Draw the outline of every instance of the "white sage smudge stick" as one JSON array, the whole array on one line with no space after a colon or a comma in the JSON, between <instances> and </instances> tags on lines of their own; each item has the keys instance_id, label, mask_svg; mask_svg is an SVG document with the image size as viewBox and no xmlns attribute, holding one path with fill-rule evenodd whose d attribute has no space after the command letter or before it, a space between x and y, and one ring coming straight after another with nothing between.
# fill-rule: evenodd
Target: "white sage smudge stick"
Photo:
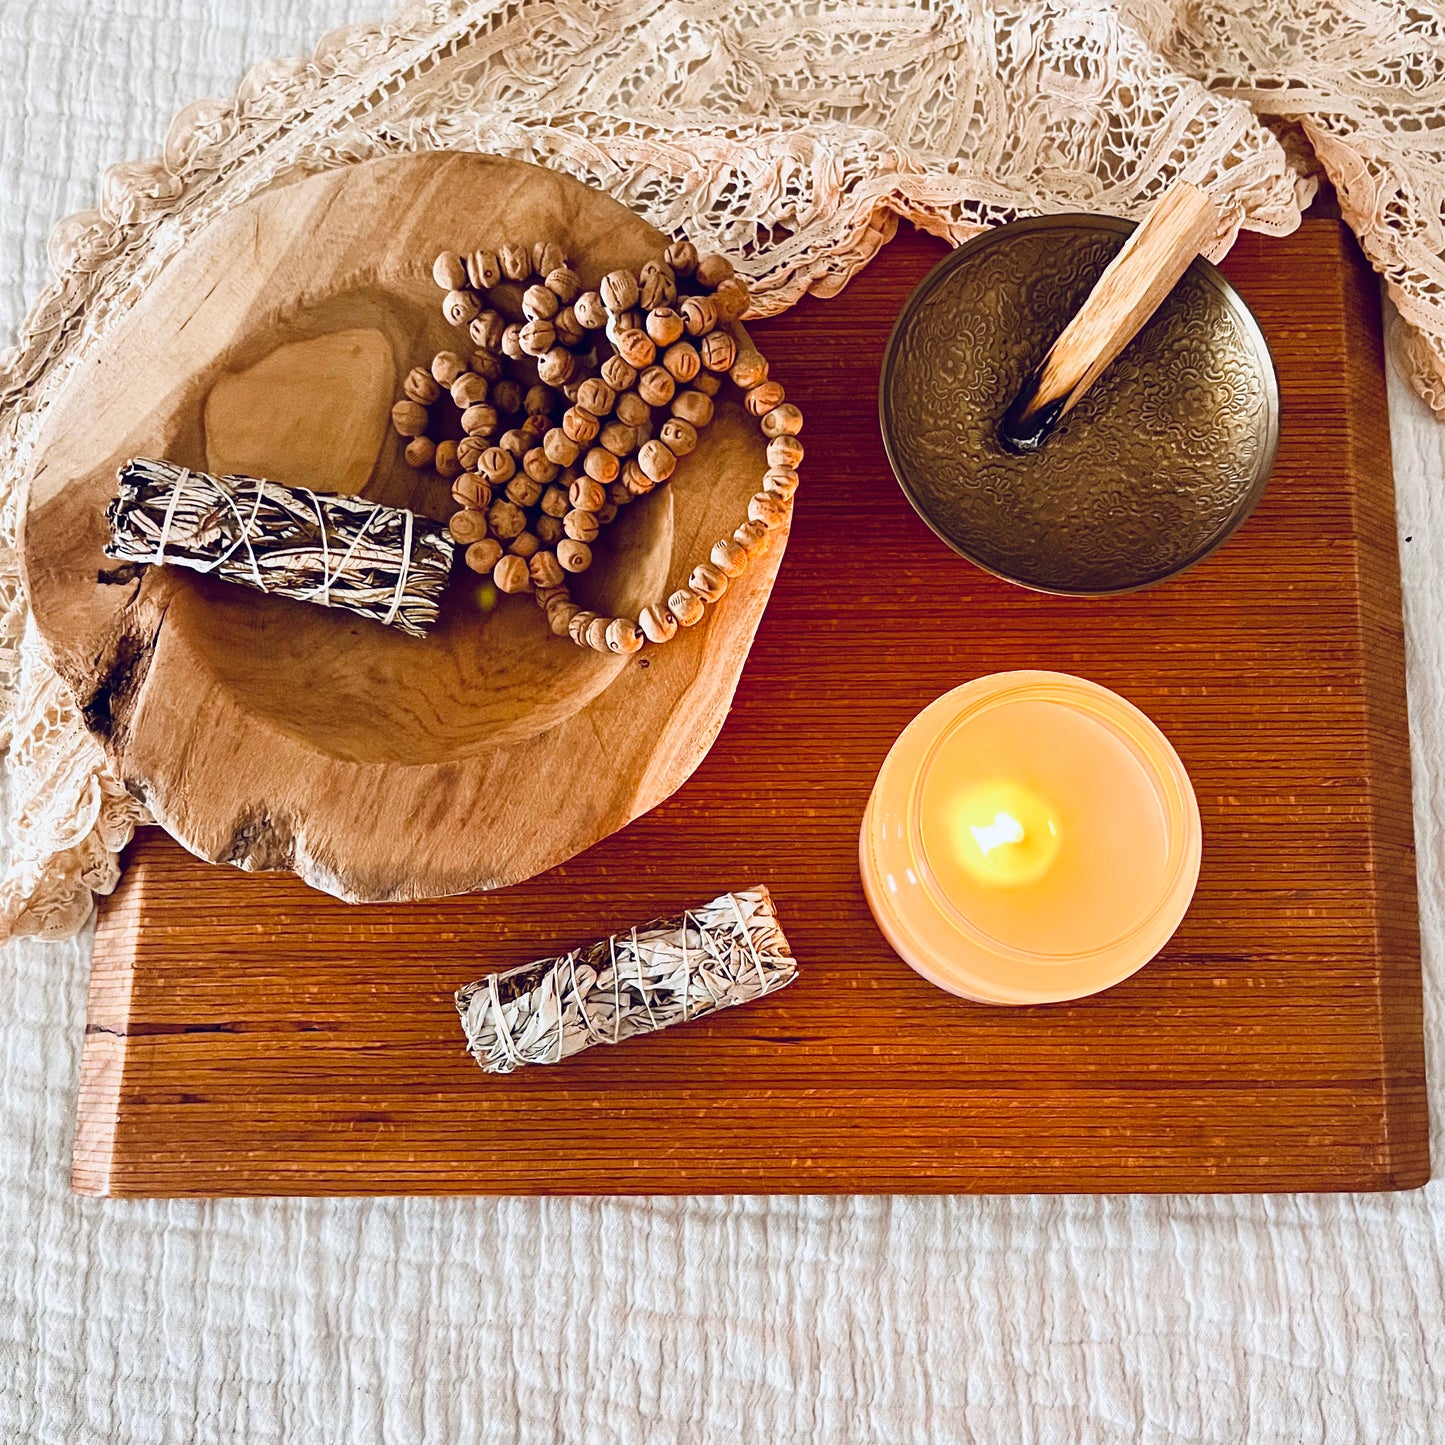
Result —
<instances>
[{"instance_id":1,"label":"white sage smudge stick","mask_svg":"<svg viewBox=\"0 0 1445 1445\"><path fill-rule=\"evenodd\" d=\"M507 1074L520 1065L554 1063L600 1043L612 1044L762 997L793 982L797 970L766 887L722 895L702 907L614 935L587 947L482 978L457 992L456 1001L471 1053L486 1072Z\"/></svg>"},{"instance_id":2,"label":"white sage smudge stick","mask_svg":"<svg viewBox=\"0 0 1445 1445\"><path fill-rule=\"evenodd\" d=\"M438 617L441 596L450 576L454 546L440 524L412 513L355 497L321 494L246 475L217 477L159 460L136 458L119 468L119 493L106 510L111 533L105 555L128 563L181 566L272 594L351 611L422 637Z\"/></svg>"}]
</instances>

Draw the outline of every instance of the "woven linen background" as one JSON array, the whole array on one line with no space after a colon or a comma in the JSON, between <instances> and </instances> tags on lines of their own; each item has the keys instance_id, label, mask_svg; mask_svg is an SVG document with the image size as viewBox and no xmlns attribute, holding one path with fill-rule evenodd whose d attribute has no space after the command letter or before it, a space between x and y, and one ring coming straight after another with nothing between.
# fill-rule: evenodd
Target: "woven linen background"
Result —
<instances>
[{"instance_id":1,"label":"woven linen background","mask_svg":"<svg viewBox=\"0 0 1445 1445\"><path fill-rule=\"evenodd\" d=\"M0 1442L70 1442L665 1442L1228 1442L1428 1442L1445 1426L1445 1183L1398 1197L336 1201L117 1204L71 1198L67 1180L89 944L10 944L0 978ZM376 0L0 0L0 336L12 330L46 279L45 238L56 219L90 204L106 164L155 153L173 114L194 97L228 93L253 60L309 50L323 30L388 8ZM1445 429L1392 377L1392 408L1406 602L1431 1064L1445 1039L1441 763L1445 732ZM1435 1158L1445 1161L1445 1091L1434 1069Z\"/></svg>"}]
</instances>

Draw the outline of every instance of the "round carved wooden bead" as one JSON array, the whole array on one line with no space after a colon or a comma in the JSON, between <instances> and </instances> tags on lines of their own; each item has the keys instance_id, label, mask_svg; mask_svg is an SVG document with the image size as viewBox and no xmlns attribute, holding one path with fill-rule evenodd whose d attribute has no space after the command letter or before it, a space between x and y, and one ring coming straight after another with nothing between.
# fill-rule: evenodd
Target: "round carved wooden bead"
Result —
<instances>
[{"instance_id":1,"label":"round carved wooden bead","mask_svg":"<svg viewBox=\"0 0 1445 1445\"><path fill-rule=\"evenodd\" d=\"M620 478L607 488L608 503L618 509L629 504L635 499L634 494L624 481Z\"/></svg>"},{"instance_id":2,"label":"round carved wooden bead","mask_svg":"<svg viewBox=\"0 0 1445 1445\"><path fill-rule=\"evenodd\" d=\"M645 334L644 313L636 308L630 308L624 311L611 314L605 333L610 341L616 346L618 337L627 331L640 330Z\"/></svg>"},{"instance_id":3,"label":"round carved wooden bead","mask_svg":"<svg viewBox=\"0 0 1445 1445\"><path fill-rule=\"evenodd\" d=\"M662 357L662 364L677 382L688 383L697 376L701 366L700 356L696 348L687 342L680 341L667 348Z\"/></svg>"},{"instance_id":4,"label":"round carved wooden bead","mask_svg":"<svg viewBox=\"0 0 1445 1445\"><path fill-rule=\"evenodd\" d=\"M500 351L507 321L497 310L487 309L479 313L468 325L468 334L474 345L492 352Z\"/></svg>"},{"instance_id":5,"label":"round carved wooden bead","mask_svg":"<svg viewBox=\"0 0 1445 1445\"><path fill-rule=\"evenodd\" d=\"M554 482L546 488L540 500L541 511L548 516L559 519L565 516L570 507L567 488Z\"/></svg>"},{"instance_id":6,"label":"round carved wooden bead","mask_svg":"<svg viewBox=\"0 0 1445 1445\"><path fill-rule=\"evenodd\" d=\"M634 428L614 420L602 426L599 437L599 444L620 459L628 454L637 446L637 435Z\"/></svg>"},{"instance_id":7,"label":"round carved wooden bead","mask_svg":"<svg viewBox=\"0 0 1445 1445\"><path fill-rule=\"evenodd\" d=\"M526 560L516 554L507 554L500 558L493 570L493 579L498 589L505 593L516 594L529 590L531 586L531 578Z\"/></svg>"},{"instance_id":8,"label":"round carved wooden bead","mask_svg":"<svg viewBox=\"0 0 1445 1445\"><path fill-rule=\"evenodd\" d=\"M600 530L600 526L595 511L576 509L567 512L562 519L563 531L568 538L578 542L589 543L595 540Z\"/></svg>"},{"instance_id":9,"label":"round carved wooden bead","mask_svg":"<svg viewBox=\"0 0 1445 1445\"><path fill-rule=\"evenodd\" d=\"M587 570L592 561L591 548L587 543L568 537L557 544L556 553L557 559L562 568L568 573L577 574Z\"/></svg>"},{"instance_id":10,"label":"round carved wooden bead","mask_svg":"<svg viewBox=\"0 0 1445 1445\"><path fill-rule=\"evenodd\" d=\"M435 257L432 274L437 285L443 290L449 292L464 288L469 284L465 263L462 257L456 253L444 252Z\"/></svg>"},{"instance_id":11,"label":"round carved wooden bead","mask_svg":"<svg viewBox=\"0 0 1445 1445\"><path fill-rule=\"evenodd\" d=\"M697 249L690 241L682 240L670 244L664 253L664 258L677 276L689 277L695 274L700 259Z\"/></svg>"},{"instance_id":12,"label":"round carved wooden bead","mask_svg":"<svg viewBox=\"0 0 1445 1445\"><path fill-rule=\"evenodd\" d=\"M548 550L539 550L530 560L529 569L533 585L539 588L560 586L563 582L566 575L556 558L555 554Z\"/></svg>"},{"instance_id":13,"label":"round carved wooden bead","mask_svg":"<svg viewBox=\"0 0 1445 1445\"><path fill-rule=\"evenodd\" d=\"M520 339L522 328L520 323L513 322L508 324L504 329L501 345L501 349L504 355L515 361L520 361L525 354L522 348Z\"/></svg>"},{"instance_id":14,"label":"round carved wooden bead","mask_svg":"<svg viewBox=\"0 0 1445 1445\"><path fill-rule=\"evenodd\" d=\"M578 364L573 354L564 347L554 346L538 361L538 375L545 384L554 387L561 387L570 381L576 373Z\"/></svg>"},{"instance_id":15,"label":"round carved wooden bead","mask_svg":"<svg viewBox=\"0 0 1445 1445\"><path fill-rule=\"evenodd\" d=\"M644 329L635 329L621 332L616 339L617 353L631 365L640 369L649 366L656 357L656 346Z\"/></svg>"},{"instance_id":16,"label":"round carved wooden bead","mask_svg":"<svg viewBox=\"0 0 1445 1445\"><path fill-rule=\"evenodd\" d=\"M425 434L428 422L428 413L425 407L411 400L401 400L393 406L391 414L393 426L400 436L412 438Z\"/></svg>"},{"instance_id":17,"label":"round carved wooden bead","mask_svg":"<svg viewBox=\"0 0 1445 1445\"><path fill-rule=\"evenodd\" d=\"M571 617L568 628L568 634L572 640L580 645L585 646L586 632L592 621L596 618L597 614L587 609L581 609Z\"/></svg>"},{"instance_id":18,"label":"round carved wooden bead","mask_svg":"<svg viewBox=\"0 0 1445 1445\"><path fill-rule=\"evenodd\" d=\"M638 620L641 629L648 641L659 644L664 643L672 638L677 632L677 622L665 604L646 605L641 611Z\"/></svg>"},{"instance_id":19,"label":"round carved wooden bead","mask_svg":"<svg viewBox=\"0 0 1445 1445\"><path fill-rule=\"evenodd\" d=\"M528 561L541 550L541 541L533 532L523 530L508 546L507 550L510 554L520 557L523 561Z\"/></svg>"},{"instance_id":20,"label":"round carved wooden bead","mask_svg":"<svg viewBox=\"0 0 1445 1445\"><path fill-rule=\"evenodd\" d=\"M528 449L539 446L543 437L551 424L549 418L544 415L533 414L527 416L521 425L520 429L527 442Z\"/></svg>"},{"instance_id":21,"label":"round carved wooden bead","mask_svg":"<svg viewBox=\"0 0 1445 1445\"><path fill-rule=\"evenodd\" d=\"M605 487L598 481L589 476L579 478L573 482L569 490L569 500L573 509L595 513L603 507L606 501Z\"/></svg>"},{"instance_id":22,"label":"round carved wooden bead","mask_svg":"<svg viewBox=\"0 0 1445 1445\"><path fill-rule=\"evenodd\" d=\"M482 307L480 300L474 291L457 289L449 292L443 302L443 313L447 321L454 326L465 326L481 313Z\"/></svg>"},{"instance_id":23,"label":"round carved wooden bead","mask_svg":"<svg viewBox=\"0 0 1445 1445\"><path fill-rule=\"evenodd\" d=\"M638 462L642 470L658 484L667 481L674 473L677 463L677 458L664 443L658 440L652 440L643 444L638 453Z\"/></svg>"},{"instance_id":24,"label":"round carved wooden bead","mask_svg":"<svg viewBox=\"0 0 1445 1445\"><path fill-rule=\"evenodd\" d=\"M790 511L789 502L775 494L764 491L754 494L748 505L748 519L760 523L771 530L781 526L786 520Z\"/></svg>"},{"instance_id":25,"label":"round carved wooden bead","mask_svg":"<svg viewBox=\"0 0 1445 1445\"><path fill-rule=\"evenodd\" d=\"M467 546L463 559L469 569L479 574L486 575L491 573L503 555L503 550L499 542L490 537Z\"/></svg>"},{"instance_id":26,"label":"round carved wooden bead","mask_svg":"<svg viewBox=\"0 0 1445 1445\"><path fill-rule=\"evenodd\" d=\"M710 604L719 600L728 588L729 579L721 570L708 563L700 563L693 570L689 578L688 587Z\"/></svg>"},{"instance_id":27,"label":"round carved wooden bead","mask_svg":"<svg viewBox=\"0 0 1445 1445\"><path fill-rule=\"evenodd\" d=\"M482 455L489 445L487 439L478 436L468 435L461 438L457 444L457 462L463 472L476 472Z\"/></svg>"},{"instance_id":28,"label":"round carved wooden bead","mask_svg":"<svg viewBox=\"0 0 1445 1445\"><path fill-rule=\"evenodd\" d=\"M524 509L535 507L539 501L543 491L544 484L525 473L519 473L508 482L505 493L507 500Z\"/></svg>"},{"instance_id":29,"label":"round carved wooden bead","mask_svg":"<svg viewBox=\"0 0 1445 1445\"><path fill-rule=\"evenodd\" d=\"M616 354L604 361L600 370L601 380L616 393L621 393L633 386L637 378L637 369Z\"/></svg>"},{"instance_id":30,"label":"round carved wooden bead","mask_svg":"<svg viewBox=\"0 0 1445 1445\"><path fill-rule=\"evenodd\" d=\"M649 311L666 306L670 306L677 296L676 278L671 268L664 262L653 260L644 264L639 273L638 279L640 305Z\"/></svg>"},{"instance_id":31,"label":"round carved wooden bead","mask_svg":"<svg viewBox=\"0 0 1445 1445\"><path fill-rule=\"evenodd\" d=\"M734 532L733 536L735 541L744 548L750 558L757 557L768 549L770 538L769 530L764 524L750 520L740 525Z\"/></svg>"},{"instance_id":32,"label":"round carved wooden bead","mask_svg":"<svg viewBox=\"0 0 1445 1445\"><path fill-rule=\"evenodd\" d=\"M721 389L722 379L717 373L705 371L700 372L691 384L697 390L710 397L715 397Z\"/></svg>"},{"instance_id":33,"label":"round carved wooden bead","mask_svg":"<svg viewBox=\"0 0 1445 1445\"><path fill-rule=\"evenodd\" d=\"M479 250L472 253L467 259L467 273L470 284L477 289L489 289L498 285L502 278L499 260L494 252Z\"/></svg>"},{"instance_id":34,"label":"round carved wooden bead","mask_svg":"<svg viewBox=\"0 0 1445 1445\"><path fill-rule=\"evenodd\" d=\"M426 435L419 435L409 439L404 449L404 458L409 465L417 469L425 469L432 464L435 454L435 445Z\"/></svg>"},{"instance_id":35,"label":"round carved wooden bead","mask_svg":"<svg viewBox=\"0 0 1445 1445\"><path fill-rule=\"evenodd\" d=\"M615 481L621 468L616 455L601 446L590 448L583 458L583 466L588 476L605 485Z\"/></svg>"},{"instance_id":36,"label":"round carved wooden bead","mask_svg":"<svg viewBox=\"0 0 1445 1445\"><path fill-rule=\"evenodd\" d=\"M565 599L560 599L548 606L546 613L549 629L556 637L565 637L569 635L571 621L583 611L577 604Z\"/></svg>"},{"instance_id":37,"label":"round carved wooden bead","mask_svg":"<svg viewBox=\"0 0 1445 1445\"><path fill-rule=\"evenodd\" d=\"M530 437L524 432L516 427L503 433L498 440L499 446L511 454L514 459L518 461L532 445Z\"/></svg>"},{"instance_id":38,"label":"round carved wooden bead","mask_svg":"<svg viewBox=\"0 0 1445 1445\"><path fill-rule=\"evenodd\" d=\"M705 605L701 597L689 588L683 587L673 592L668 598L667 607L679 626L690 627L701 621L705 611Z\"/></svg>"},{"instance_id":39,"label":"round carved wooden bead","mask_svg":"<svg viewBox=\"0 0 1445 1445\"><path fill-rule=\"evenodd\" d=\"M735 275L735 268L729 259L717 253L711 253L700 258L694 272L698 284L711 290Z\"/></svg>"},{"instance_id":40,"label":"round carved wooden bead","mask_svg":"<svg viewBox=\"0 0 1445 1445\"><path fill-rule=\"evenodd\" d=\"M407 398L423 406L429 406L437 401L440 395L440 387L427 369L419 367L410 370L403 383L403 392Z\"/></svg>"},{"instance_id":41,"label":"round carved wooden bead","mask_svg":"<svg viewBox=\"0 0 1445 1445\"><path fill-rule=\"evenodd\" d=\"M451 493L454 500L462 507L484 512L491 503L493 496L491 484L472 474L464 472L455 478L452 484Z\"/></svg>"},{"instance_id":42,"label":"round carved wooden bead","mask_svg":"<svg viewBox=\"0 0 1445 1445\"><path fill-rule=\"evenodd\" d=\"M602 378L588 378L579 386L576 405L597 419L610 415L616 400L616 391Z\"/></svg>"},{"instance_id":43,"label":"round carved wooden bead","mask_svg":"<svg viewBox=\"0 0 1445 1445\"><path fill-rule=\"evenodd\" d=\"M723 330L715 330L706 334L699 343L698 348L703 367L714 372L727 372L732 365L736 355L736 343L731 333Z\"/></svg>"},{"instance_id":44,"label":"round carved wooden bead","mask_svg":"<svg viewBox=\"0 0 1445 1445\"><path fill-rule=\"evenodd\" d=\"M522 408L523 392L520 383L508 377L497 382L491 386L490 397L492 402L501 412L514 413Z\"/></svg>"},{"instance_id":45,"label":"round carved wooden bead","mask_svg":"<svg viewBox=\"0 0 1445 1445\"><path fill-rule=\"evenodd\" d=\"M686 332L693 336L700 336L715 329L719 320L716 307L709 297L687 297L680 303L679 310L684 322Z\"/></svg>"},{"instance_id":46,"label":"round carved wooden bead","mask_svg":"<svg viewBox=\"0 0 1445 1445\"><path fill-rule=\"evenodd\" d=\"M579 347L587 333L578 320L573 307L569 305L561 309L553 320L558 342L569 347Z\"/></svg>"},{"instance_id":47,"label":"round carved wooden bead","mask_svg":"<svg viewBox=\"0 0 1445 1445\"><path fill-rule=\"evenodd\" d=\"M456 377L450 388L451 399L460 410L486 401L488 397L488 383L474 372L464 371Z\"/></svg>"},{"instance_id":48,"label":"round carved wooden bead","mask_svg":"<svg viewBox=\"0 0 1445 1445\"><path fill-rule=\"evenodd\" d=\"M502 274L506 279L517 281L525 281L532 272L532 255L524 248L516 245L508 244L500 247L497 254Z\"/></svg>"},{"instance_id":49,"label":"round carved wooden bead","mask_svg":"<svg viewBox=\"0 0 1445 1445\"><path fill-rule=\"evenodd\" d=\"M744 396L744 406L751 416L761 418L784 401L784 390L780 383L773 381L764 381L749 389Z\"/></svg>"},{"instance_id":50,"label":"round carved wooden bead","mask_svg":"<svg viewBox=\"0 0 1445 1445\"><path fill-rule=\"evenodd\" d=\"M556 405L557 395L555 389L540 383L531 387L526 391L523 402L523 408L529 416L540 415L549 416Z\"/></svg>"},{"instance_id":51,"label":"round carved wooden bead","mask_svg":"<svg viewBox=\"0 0 1445 1445\"><path fill-rule=\"evenodd\" d=\"M544 613L556 602L567 599L570 595L564 579L555 584L544 586L537 586L533 595L536 604Z\"/></svg>"},{"instance_id":52,"label":"round carved wooden bead","mask_svg":"<svg viewBox=\"0 0 1445 1445\"><path fill-rule=\"evenodd\" d=\"M713 294L712 299L718 318L723 321L732 321L741 318L747 311L751 303L750 289L745 281L740 277L734 276L721 284Z\"/></svg>"},{"instance_id":53,"label":"round carved wooden bead","mask_svg":"<svg viewBox=\"0 0 1445 1445\"><path fill-rule=\"evenodd\" d=\"M488 534L488 525L485 517L479 510L463 509L452 516L448 524L448 530L453 540L464 547L484 539Z\"/></svg>"},{"instance_id":54,"label":"round carved wooden bead","mask_svg":"<svg viewBox=\"0 0 1445 1445\"><path fill-rule=\"evenodd\" d=\"M466 434L482 437L488 437L495 434L500 424L500 418L496 408L486 404L478 404L466 408L461 417L461 424Z\"/></svg>"},{"instance_id":55,"label":"round carved wooden bead","mask_svg":"<svg viewBox=\"0 0 1445 1445\"><path fill-rule=\"evenodd\" d=\"M552 547L566 535L561 519L553 515L543 514L538 516L532 524L532 528L541 542L548 547Z\"/></svg>"},{"instance_id":56,"label":"round carved wooden bead","mask_svg":"<svg viewBox=\"0 0 1445 1445\"><path fill-rule=\"evenodd\" d=\"M637 279L630 271L619 269L604 275L599 287L599 294L608 311L618 313L636 306L639 298L639 289Z\"/></svg>"},{"instance_id":57,"label":"round carved wooden bead","mask_svg":"<svg viewBox=\"0 0 1445 1445\"><path fill-rule=\"evenodd\" d=\"M542 319L547 320L554 318L560 309L561 304L556 294L546 286L533 283L525 289L522 298L523 316L530 320Z\"/></svg>"},{"instance_id":58,"label":"round carved wooden bead","mask_svg":"<svg viewBox=\"0 0 1445 1445\"><path fill-rule=\"evenodd\" d=\"M679 391L671 405L672 414L699 429L709 424L714 414L714 406L710 397L694 389Z\"/></svg>"},{"instance_id":59,"label":"round carved wooden bead","mask_svg":"<svg viewBox=\"0 0 1445 1445\"><path fill-rule=\"evenodd\" d=\"M574 302L582 292L582 284L577 272L567 265L563 264L550 269L545 273L545 285L558 300L560 306L567 306Z\"/></svg>"},{"instance_id":60,"label":"round carved wooden bead","mask_svg":"<svg viewBox=\"0 0 1445 1445\"><path fill-rule=\"evenodd\" d=\"M680 339L684 333L684 325L681 315L669 306L652 310L646 318L645 328L649 336L657 345L665 347Z\"/></svg>"},{"instance_id":61,"label":"round carved wooden bead","mask_svg":"<svg viewBox=\"0 0 1445 1445\"><path fill-rule=\"evenodd\" d=\"M715 543L710 552L710 563L728 579L739 577L746 569L749 559L746 549L734 539L724 538Z\"/></svg>"},{"instance_id":62,"label":"round carved wooden bead","mask_svg":"<svg viewBox=\"0 0 1445 1445\"><path fill-rule=\"evenodd\" d=\"M796 470L803 459L805 447L795 434L783 434L774 437L768 442L767 455L769 466Z\"/></svg>"},{"instance_id":63,"label":"round carved wooden bead","mask_svg":"<svg viewBox=\"0 0 1445 1445\"><path fill-rule=\"evenodd\" d=\"M599 616L588 625L585 635L586 645L593 650L599 652L608 652L607 631L612 619Z\"/></svg>"},{"instance_id":64,"label":"round carved wooden bead","mask_svg":"<svg viewBox=\"0 0 1445 1445\"><path fill-rule=\"evenodd\" d=\"M580 445L585 445L595 439L600 429L600 424L597 416L579 405L573 405L563 415L561 424L564 431L569 438Z\"/></svg>"},{"instance_id":65,"label":"round carved wooden bead","mask_svg":"<svg viewBox=\"0 0 1445 1445\"><path fill-rule=\"evenodd\" d=\"M479 347L470 354L469 369L489 383L501 382L505 374L501 356L495 351Z\"/></svg>"},{"instance_id":66,"label":"round carved wooden bead","mask_svg":"<svg viewBox=\"0 0 1445 1445\"><path fill-rule=\"evenodd\" d=\"M604 328L608 319L608 311L598 291L587 291L579 294L573 304L578 321L589 331Z\"/></svg>"},{"instance_id":67,"label":"round carved wooden bead","mask_svg":"<svg viewBox=\"0 0 1445 1445\"><path fill-rule=\"evenodd\" d=\"M676 389L676 382L671 373L661 366L651 366L641 373L638 380L638 395L650 406L665 406L672 398Z\"/></svg>"},{"instance_id":68,"label":"round carved wooden bead","mask_svg":"<svg viewBox=\"0 0 1445 1445\"><path fill-rule=\"evenodd\" d=\"M431 366L432 376L442 388L449 388L459 375L466 370L465 364L457 353L447 350L438 352L434 357Z\"/></svg>"},{"instance_id":69,"label":"round carved wooden bead","mask_svg":"<svg viewBox=\"0 0 1445 1445\"><path fill-rule=\"evenodd\" d=\"M698 442L698 432L694 426L681 418L671 417L661 425L658 438L678 459L688 455L696 448Z\"/></svg>"},{"instance_id":70,"label":"round carved wooden bead","mask_svg":"<svg viewBox=\"0 0 1445 1445\"><path fill-rule=\"evenodd\" d=\"M636 623L626 618L615 618L609 622L606 631L606 640L608 648L611 652L622 655L630 655L636 653L643 646L644 640L643 634Z\"/></svg>"},{"instance_id":71,"label":"round carved wooden bead","mask_svg":"<svg viewBox=\"0 0 1445 1445\"><path fill-rule=\"evenodd\" d=\"M615 407L617 420L634 429L639 429L649 424L651 420L651 408L638 391L625 391L618 396Z\"/></svg>"},{"instance_id":72,"label":"round carved wooden bead","mask_svg":"<svg viewBox=\"0 0 1445 1445\"><path fill-rule=\"evenodd\" d=\"M763 478L763 489L787 500L793 496L799 484L799 473L795 470L781 467L768 469Z\"/></svg>"},{"instance_id":73,"label":"round carved wooden bead","mask_svg":"<svg viewBox=\"0 0 1445 1445\"><path fill-rule=\"evenodd\" d=\"M523 469L528 477L540 486L534 502L539 499L541 494L540 487L554 480L559 468L547 455L543 447L535 447L525 453L522 462Z\"/></svg>"},{"instance_id":74,"label":"round carved wooden bead","mask_svg":"<svg viewBox=\"0 0 1445 1445\"><path fill-rule=\"evenodd\" d=\"M518 535L525 529L526 519L522 509L510 501L500 499L493 502L486 514L489 527L494 536L505 541L510 540Z\"/></svg>"},{"instance_id":75,"label":"round carved wooden bead","mask_svg":"<svg viewBox=\"0 0 1445 1445\"><path fill-rule=\"evenodd\" d=\"M506 482L516 471L514 456L499 445L485 449L479 459L477 469L486 480L495 485Z\"/></svg>"},{"instance_id":76,"label":"round carved wooden bead","mask_svg":"<svg viewBox=\"0 0 1445 1445\"><path fill-rule=\"evenodd\" d=\"M767 360L758 351L750 349L739 353L733 363L730 372L731 379L740 389L747 391L759 385L767 380L769 370Z\"/></svg>"},{"instance_id":77,"label":"round carved wooden bead","mask_svg":"<svg viewBox=\"0 0 1445 1445\"><path fill-rule=\"evenodd\" d=\"M458 443L449 439L437 444L434 457L434 466L439 476L448 481L458 476L462 469L458 454Z\"/></svg>"},{"instance_id":78,"label":"round carved wooden bead","mask_svg":"<svg viewBox=\"0 0 1445 1445\"><path fill-rule=\"evenodd\" d=\"M616 504L608 501L595 512L599 527L604 528L611 524L615 519L620 509Z\"/></svg>"},{"instance_id":79,"label":"round carved wooden bead","mask_svg":"<svg viewBox=\"0 0 1445 1445\"><path fill-rule=\"evenodd\" d=\"M556 345L556 335L555 328L549 319L534 319L528 321L522 328L519 335L519 343L523 352L532 357L542 357Z\"/></svg>"},{"instance_id":80,"label":"round carved wooden bead","mask_svg":"<svg viewBox=\"0 0 1445 1445\"><path fill-rule=\"evenodd\" d=\"M559 466L570 466L575 462L580 454L580 445L570 438L561 427L553 427L543 437L543 448L548 459Z\"/></svg>"},{"instance_id":81,"label":"round carved wooden bead","mask_svg":"<svg viewBox=\"0 0 1445 1445\"><path fill-rule=\"evenodd\" d=\"M784 402L771 410L760 419L760 427L765 435L773 438L784 435L796 435L801 431L803 424L803 415L798 407L790 403Z\"/></svg>"}]
</instances>

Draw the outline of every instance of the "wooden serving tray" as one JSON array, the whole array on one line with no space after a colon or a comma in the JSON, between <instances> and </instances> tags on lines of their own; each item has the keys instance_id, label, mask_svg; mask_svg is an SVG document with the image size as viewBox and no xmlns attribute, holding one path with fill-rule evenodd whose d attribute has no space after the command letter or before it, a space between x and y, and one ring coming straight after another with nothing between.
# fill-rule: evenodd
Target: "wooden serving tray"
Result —
<instances>
[{"instance_id":1,"label":"wooden serving tray","mask_svg":"<svg viewBox=\"0 0 1445 1445\"><path fill-rule=\"evenodd\" d=\"M1429 1177L1410 785L1395 528L1376 285L1339 223L1317 219L1284 241L1243 237L1223 268L1258 313L1281 373L1283 444L1268 498L1224 551L1173 585L1104 603L1050 599L999 583L951 554L913 514L888 473L875 419L878 366L892 319L943 246L905 233L835 300L806 302L755 334L808 416L808 460L790 547L729 720L707 761L668 803L559 869L499 893L414 905L348 907L283 876L250 876L197 862L154 830L138 841L98 928L73 1173L77 1190L128 1196L365 1193L1368 1190L1414 1188ZM927 701L968 678L1020 666L1075 671L1123 692L1164 726L1193 775L1204 819L1204 867L1193 911L1161 957L1117 989L1076 1004L1002 1011L945 996L895 959L871 922L857 877L857 829L876 769L898 731ZM761 880L771 886L802 970L796 985L766 1001L556 1067L485 1077L465 1054L451 992L470 979ZM555 809L568 808L568 778L556 778ZM607 768L609 739L598 736L595 767Z\"/></svg>"}]
</instances>

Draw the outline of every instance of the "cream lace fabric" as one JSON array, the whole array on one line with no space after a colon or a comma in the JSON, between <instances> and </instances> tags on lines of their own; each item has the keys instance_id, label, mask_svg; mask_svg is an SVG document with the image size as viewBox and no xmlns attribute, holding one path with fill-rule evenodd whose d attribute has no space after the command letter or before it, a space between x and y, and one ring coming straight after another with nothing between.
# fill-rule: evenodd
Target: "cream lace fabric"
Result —
<instances>
[{"instance_id":1,"label":"cream lace fabric","mask_svg":"<svg viewBox=\"0 0 1445 1445\"><path fill-rule=\"evenodd\" d=\"M1411 374L1432 405L1445 410L1444 16L1429 3L1265 0L1243 12L1204 0L921 0L744 0L435 0L409 6L389 23L348 28L325 39L312 59L257 66L230 100L197 101L177 116L160 157L110 169L96 208L60 223L51 242L57 281L40 298L0 367L0 738L8 747L8 859L0 900L0 935L73 933L118 877L118 853L144 814L108 769L28 624L13 551L19 499L38 422L88 347L109 331L174 253L209 220L263 189L302 173L408 151L455 147L501 153L562 169L617 196L662 228L735 255L755 282L758 311L778 312L809 291L830 296L890 238L900 217L954 241L1015 215L1080 208L1135 216L1177 175L1209 185L1228 221L1220 252L1242 226L1275 234L1291 230L1314 192L1315 156L1408 324ZM1277 134L1260 117L1292 122Z\"/></svg>"}]
</instances>

